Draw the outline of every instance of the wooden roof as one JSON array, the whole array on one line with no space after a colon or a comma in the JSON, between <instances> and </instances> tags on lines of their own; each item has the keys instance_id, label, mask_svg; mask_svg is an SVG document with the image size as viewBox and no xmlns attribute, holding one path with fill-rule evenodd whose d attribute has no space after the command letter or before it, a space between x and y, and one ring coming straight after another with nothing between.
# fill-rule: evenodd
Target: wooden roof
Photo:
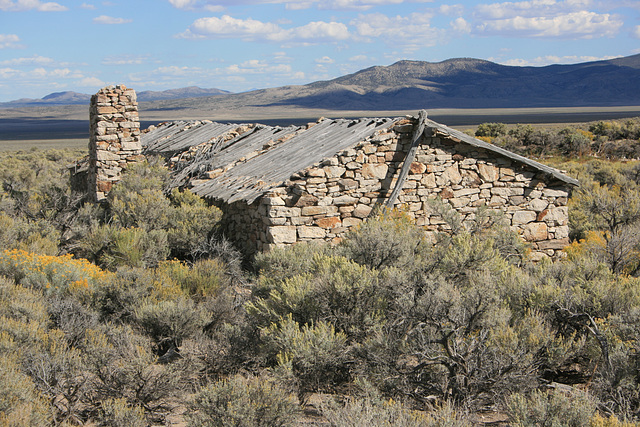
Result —
<instances>
[{"instance_id":1,"label":"wooden roof","mask_svg":"<svg viewBox=\"0 0 640 427\"><path fill-rule=\"evenodd\" d=\"M258 124L224 124L208 121L183 121L164 123L151 128L140 137L146 154L158 154L175 159L172 186L182 186L205 175L210 179L191 182L195 184L192 190L198 195L231 203L238 201L252 202L268 191L279 186L294 174L350 148L380 130L392 127L399 118L363 118L359 119L320 119L317 123L306 126L277 127ZM557 170L452 129L426 118L425 128L443 136L487 150L537 169L559 180L572 185L578 185L578 181L564 175Z\"/></svg>"}]
</instances>

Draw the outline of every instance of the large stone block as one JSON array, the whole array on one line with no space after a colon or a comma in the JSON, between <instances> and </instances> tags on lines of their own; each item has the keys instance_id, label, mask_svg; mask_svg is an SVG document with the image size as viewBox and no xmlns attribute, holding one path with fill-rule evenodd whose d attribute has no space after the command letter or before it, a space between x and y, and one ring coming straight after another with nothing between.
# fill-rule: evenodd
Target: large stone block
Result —
<instances>
[{"instance_id":1,"label":"large stone block","mask_svg":"<svg viewBox=\"0 0 640 427\"><path fill-rule=\"evenodd\" d=\"M335 206L351 205L357 203L358 199L354 197L348 195L344 195L339 197L334 198L333 202Z\"/></svg>"},{"instance_id":2,"label":"large stone block","mask_svg":"<svg viewBox=\"0 0 640 427\"><path fill-rule=\"evenodd\" d=\"M268 243L280 244L295 243L297 239L297 226L273 226L268 228L267 233Z\"/></svg>"},{"instance_id":3,"label":"large stone block","mask_svg":"<svg viewBox=\"0 0 640 427\"><path fill-rule=\"evenodd\" d=\"M563 249L570 244L568 238L564 238L560 239L549 240L537 242L537 246L539 250L549 250L547 249L559 250Z\"/></svg>"},{"instance_id":4,"label":"large stone block","mask_svg":"<svg viewBox=\"0 0 640 427\"><path fill-rule=\"evenodd\" d=\"M362 172L363 177L367 178L384 179L387 175L388 169L388 165L383 163L377 163L375 164L367 163L362 166Z\"/></svg>"},{"instance_id":5,"label":"large stone block","mask_svg":"<svg viewBox=\"0 0 640 427\"><path fill-rule=\"evenodd\" d=\"M550 209L546 209L538 214L538 221L544 221L552 225L558 225L560 226L568 224L568 208L565 206L561 206Z\"/></svg>"},{"instance_id":6,"label":"large stone block","mask_svg":"<svg viewBox=\"0 0 640 427\"><path fill-rule=\"evenodd\" d=\"M341 225L341 219L338 217L325 217L327 218L322 218L315 221L316 225L324 229L331 229L337 227Z\"/></svg>"},{"instance_id":7,"label":"large stone block","mask_svg":"<svg viewBox=\"0 0 640 427\"><path fill-rule=\"evenodd\" d=\"M523 237L528 241L537 241L546 240L548 237L548 228L546 223L542 222L531 222L533 223L526 224L523 229Z\"/></svg>"},{"instance_id":8,"label":"large stone block","mask_svg":"<svg viewBox=\"0 0 640 427\"><path fill-rule=\"evenodd\" d=\"M441 175L436 178L436 183L440 186L457 185L462 181L462 177L459 171L458 165L459 164L455 163L450 166L443 171Z\"/></svg>"},{"instance_id":9,"label":"large stone block","mask_svg":"<svg viewBox=\"0 0 640 427\"><path fill-rule=\"evenodd\" d=\"M535 221L537 217L536 213L531 211L518 211L513 214L512 221L512 225L515 226L529 223Z\"/></svg>"},{"instance_id":10,"label":"large stone block","mask_svg":"<svg viewBox=\"0 0 640 427\"><path fill-rule=\"evenodd\" d=\"M303 206L301 212L302 216L310 216L323 215L327 213L327 207L325 206L305 206L304 208Z\"/></svg>"},{"instance_id":11,"label":"large stone block","mask_svg":"<svg viewBox=\"0 0 640 427\"><path fill-rule=\"evenodd\" d=\"M321 239L325 237L327 233L325 229L318 226L299 226L297 229L298 237L301 239Z\"/></svg>"},{"instance_id":12,"label":"large stone block","mask_svg":"<svg viewBox=\"0 0 640 427\"><path fill-rule=\"evenodd\" d=\"M358 204L352 213L353 216L359 218L364 218L368 217L372 210L372 207L367 205L359 204Z\"/></svg>"},{"instance_id":13,"label":"large stone block","mask_svg":"<svg viewBox=\"0 0 640 427\"><path fill-rule=\"evenodd\" d=\"M483 163L478 163L478 171L480 176L484 181L489 182L494 182L498 180L499 176L499 168L494 166Z\"/></svg>"}]
</instances>

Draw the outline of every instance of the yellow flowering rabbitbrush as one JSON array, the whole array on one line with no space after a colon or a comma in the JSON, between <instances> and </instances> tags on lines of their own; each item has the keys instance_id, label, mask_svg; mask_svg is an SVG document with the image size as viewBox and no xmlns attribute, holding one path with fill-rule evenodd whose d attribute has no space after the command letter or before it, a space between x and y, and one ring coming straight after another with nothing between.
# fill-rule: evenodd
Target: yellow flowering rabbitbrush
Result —
<instances>
[{"instance_id":1,"label":"yellow flowering rabbitbrush","mask_svg":"<svg viewBox=\"0 0 640 427\"><path fill-rule=\"evenodd\" d=\"M0 251L0 273L13 279L18 283L34 288L54 293L91 293L95 286L109 274L85 259L74 259L70 254L58 256L42 255L16 249Z\"/></svg>"}]
</instances>

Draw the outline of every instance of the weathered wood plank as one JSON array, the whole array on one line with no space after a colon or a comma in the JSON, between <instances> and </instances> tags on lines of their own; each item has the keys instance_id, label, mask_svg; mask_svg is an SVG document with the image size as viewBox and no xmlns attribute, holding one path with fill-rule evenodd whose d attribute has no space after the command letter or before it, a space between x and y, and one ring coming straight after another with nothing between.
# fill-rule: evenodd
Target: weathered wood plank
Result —
<instances>
[{"instance_id":1,"label":"weathered wood plank","mask_svg":"<svg viewBox=\"0 0 640 427\"><path fill-rule=\"evenodd\" d=\"M386 203L387 207L392 208L395 204L398 196L402 188L410 169L411 164L415 159L419 144L426 126L427 116L427 110L420 110L418 117L418 122L414 131L411 145L404 162L394 188Z\"/></svg>"}]
</instances>

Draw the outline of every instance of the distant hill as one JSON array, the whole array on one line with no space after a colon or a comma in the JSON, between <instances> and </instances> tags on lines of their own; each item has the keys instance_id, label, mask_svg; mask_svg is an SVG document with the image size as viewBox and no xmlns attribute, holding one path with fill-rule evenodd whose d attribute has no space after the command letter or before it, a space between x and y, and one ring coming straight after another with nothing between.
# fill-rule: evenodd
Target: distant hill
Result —
<instances>
[{"instance_id":1,"label":"distant hill","mask_svg":"<svg viewBox=\"0 0 640 427\"><path fill-rule=\"evenodd\" d=\"M214 89L205 89L195 86L191 86L184 88L167 90L163 91L142 91L137 93L137 98L139 102L144 102L160 100L175 99L193 98L213 96L226 94L230 94L231 92L213 88Z\"/></svg>"},{"instance_id":2,"label":"distant hill","mask_svg":"<svg viewBox=\"0 0 640 427\"><path fill-rule=\"evenodd\" d=\"M392 65L373 67L332 80L314 83L301 87L298 95L284 97L275 104L310 106L334 109L344 108L373 110L384 109L537 107L555 107L640 105L640 54L630 57L570 65L554 65L543 67L528 67L506 66L478 59L462 58L435 63L416 61L400 61Z\"/></svg>"},{"instance_id":3,"label":"distant hill","mask_svg":"<svg viewBox=\"0 0 640 427\"><path fill-rule=\"evenodd\" d=\"M52 93L40 99L31 99L25 98L8 102L0 103L0 108L17 108L41 106L74 105L88 105L92 95L69 91ZM148 102L162 100L172 100L184 98L193 98L214 96L224 94L229 94L230 92L218 89L205 89L194 86L190 87L160 91L143 91L137 93L138 102Z\"/></svg>"},{"instance_id":4,"label":"distant hill","mask_svg":"<svg viewBox=\"0 0 640 427\"><path fill-rule=\"evenodd\" d=\"M330 80L295 86L286 86L239 93L231 93L217 89L204 89L193 87L156 92L146 91L137 93L142 111L167 112L181 110L185 114L189 111L235 111L241 108L286 107L343 111L380 111L446 108L498 108L640 106L640 54L616 59L568 65L553 65L541 67L506 66L484 60L469 58L451 59L437 63L403 60L388 66L376 66ZM21 100L0 104L0 108L13 108L33 106L87 104L90 96L73 92L59 92L38 100Z\"/></svg>"}]
</instances>

